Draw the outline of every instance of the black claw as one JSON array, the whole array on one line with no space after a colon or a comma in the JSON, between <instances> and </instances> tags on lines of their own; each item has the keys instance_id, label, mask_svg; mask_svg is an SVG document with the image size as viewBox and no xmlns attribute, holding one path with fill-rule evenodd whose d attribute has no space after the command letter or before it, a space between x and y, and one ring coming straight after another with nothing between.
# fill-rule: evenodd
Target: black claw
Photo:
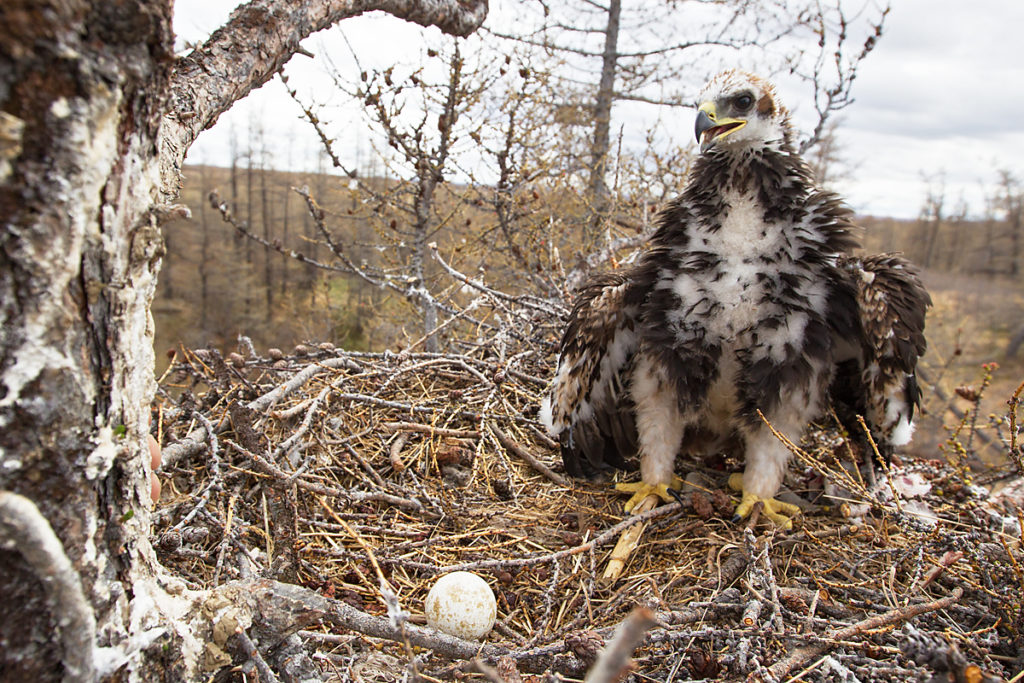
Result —
<instances>
[{"instance_id":1,"label":"black claw","mask_svg":"<svg viewBox=\"0 0 1024 683\"><path fill-rule=\"evenodd\" d=\"M688 501L684 497L684 495L681 490L677 490L672 488L667 488L667 493L677 502L681 505L685 506Z\"/></svg>"},{"instance_id":2,"label":"black claw","mask_svg":"<svg viewBox=\"0 0 1024 683\"><path fill-rule=\"evenodd\" d=\"M741 522L743 518L739 515L735 513L731 520L733 524Z\"/></svg>"}]
</instances>

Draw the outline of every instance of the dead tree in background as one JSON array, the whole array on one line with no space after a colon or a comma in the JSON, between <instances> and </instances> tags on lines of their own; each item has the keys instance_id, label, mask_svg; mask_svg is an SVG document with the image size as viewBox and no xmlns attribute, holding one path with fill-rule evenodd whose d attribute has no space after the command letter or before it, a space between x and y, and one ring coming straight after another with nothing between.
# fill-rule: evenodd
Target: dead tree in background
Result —
<instances>
[{"instance_id":1,"label":"dead tree in background","mask_svg":"<svg viewBox=\"0 0 1024 683\"><path fill-rule=\"evenodd\" d=\"M997 207L1003 211L1009 245L1007 256L1009 262L1005 272L1012 278L1017 279L1020 275L1020 266L1022 231L1022 215L1024 215L1024 194L1016 177L1008 169L999 169L998 174L998 186L996 202Z\"/></svg>"},{"instance_id":2,"label":"dead tree in background","mask_svg":"<svg viewBox=\"0 0 1024 683\"><path fill-rule=\"evenodd\" d=\"M293 98L301 105L309 122L315 128L334 167L344 172L354 193L347 219L350 226L361 219L374 227L378 244L361 246L367 251L380 255L365 263L353 256L352 245L357 239L352 230L334 232L323 222L324 214L315 197L305 192L322 238L337 259L338 271L354 274L365 282L400 293L417 309L422 325L415 343L432 352L440 349L436 331L445 324L441 314L454 315L455 309L440 303L429 267L432 245L443 230L450 230L453 218L464 199L445 177L455 171L453 148L465 134L480 139L475 130L466 131L462 121L491 83L486 79L466 78L464 58L456 41L444 57L445 77L434 83L421 64L407 73L398 73L393 67L361 73L357 83L350 82L344 74L334 73L337 85L365 103L369 125L377 131L387 151L377 150L384 169L392 172L397 179L363 177L356 168L343 161L321 119L281 77ZM420 108L411 115L406 111L409 97L419 98ZM427 58L442 58L439 52L431 47ZM469 119L468 127L481 126Z\"/></svg>"},{"instance_id":3,"label":"dead tree in background","mask_svg":"<svg viewBox=\"0 0 1024 683\"><path fill-rule=\"evenodd\" d=\"M947 254L945 262L947 272L953 272L958 267L963 255L963 243L966 237L965 233L969 228L967 216L968 217L969 210L965 199L961 196L955 205L953 210L947 219L950 235L949 244L946 250Z\"/></svg>"},{"instance_id":4,"label":"dead tree in background","mask_svg":"<svg viewBox=\"0 0 1024 683\"><path fill-rule=\"evenodd\" d=\"M201 231L199 261L197 270L199 275L200 293L200 306L199 323L200 329L205 335L209 322L210 284L210 271L212 266L210 232L210 222L207 217L207 209L204 203L200 203L198 210L199 226ZM200 185L205 186L205 167L200 167Z\"/></svg>"},{"instance_id":5,"label":"dead tree in background","mask_svg":"<svg viewBox=\"0 0 1024 683\"><path fill-rule=\"evenodd\" d=\"M804 159L810 167L818 184L822 187L832 189L837 182L848 180L853 176L851 170L846 163L843 153L843 146L840 140L839 131L842 121L833 117L822 129L818 134L817 143L810 147L804 155Z\"/></svg>"},{"instance_id":6,"label":"dead tree in background","mask_svg":"<svg viewBox=\"0 0 1024 683\"><path fill-rule=\"evenodd\" d=\"M931 176L924 176L927 184L926 194L919 218L920 234L918 242L919 254L917 258L920 266L926 269L931 267L939 240L940 232L945 217L944 208L946 199L945 180L944 172Z\"/></svg>"},{"instance_id":7,"label":"dead tree in background","mask_svg":"<svg viewBox=\"0 0 1024 683\"><path fill-rule=\"evenodd\" d=\"M493 106L502 114L495 123L495 141L493 146L483 143L497 171L497 179L492 188L484 187L482 200L493 213L494 229L484 231L479 237L487 246L503 255L508 265L502 276L506 288L523 279L538 293L548 296L558 295L560 284L555 279L551 261L555 252L552 241L555 226L562 224L551 219L550 213L570 214L540 195L569 194L558 181L557 161L544 159L543 151L554 147L552 126L547 117L549 106L545 96L551 75L533 68L527 57L517 69L510 54L503 59L513 77L504 83L504 89L495 99ZM492 239L496 232L500 240Z\"/></svg>"},{"instance_id":8,"label":"dead tree in background","mask_svg":"<svg viewBox=\"0 0 1024 683\"><path fill-rule=\"evenodd\" d=\"M609 0L607 11L607 22L604 29L604 46L601 56L602 63L599 83L594 103L594 133L590 156L590 173L588 193L592 204L593 215L589 227L591 236L597 235L609 209L610 199L607 185L608 159L611 148L611 113L615 83L615 78L619 60L618 39L621 16L621 0Z\"/></svg>"},{"instance_id":9,"label":"dead tree in background","mask_svg":"<svg viewBox=\"0 0 1024 683\"><path fill-rule=\"evenodd\" d=\"M289 198L291 194L290 188L285 187L281 193L281 240L285 245L289 244L290 233L289 230ZM288 294L290 286L288 267L288 262L286 259L282 264L280 280L280 293L283 298ZM286 165L286 169L290 170L292 165L292 149L289 145L288 152L288 157Z\"/></svg>"},{"instance_id":10,"label":"dead tree in background","mask_svg":"<svg viewBox=\"0 0 1024 683\"><path fill-rule=\"evenodd\" d=\"M254 183L256 151L253 126L253 122L250 118L247 139L245 181L246 205L245 220L251 229L255 230L254 189ZM243 316L247 323L253 319L253 290L254 281L249 286L245 287ZM254 249L252 243L248 241L245 244L245 255L246 273L248 278L254 279L255 269Z\"/></svg>"},{"instance_id":11,"label":"dead tree in background","mask_svg":"<svg viewBox=\"0 0 1024 683\"><path fill-rule=\"evenodd\" d=\"M611 215L614 203L607 179L613 165L613 104L631 102L657 106L692 107L697 88L722 66L721 56L728 50L757 48L769 73L785 69L805 80L813 92L817 118L810 132L799 143L801 153L820 142L832 117L852 102L851 91L860 63L872 52L882 34L888 6L879 10L878 16L849 20L842 1L797 3L773 2L751 3L740 0L712 3L677 0L666 3L639 3L623 9L620 0L582 1L566 3L539 3L539 14L524 8L518 30L513 32L490 29L491 33L555 56L573 73L555 79L551 100L552 109L579 108L584 122L587 163L585 184L589 213L584 229L583 243L594 247ZM818 50L812 53L801 46L812 38ZM865 36L861 45L851 45L861 35ZM629 32L619 32L622 24L629 25Z\"/></svg>"},{"instance_id":12,"label":"dead tree in background","mask_svg":"<svg viewBox=\"0 0 1024 683\"><path fill-rule=\"evenodd\" d=\"M258 122L257 131L257 139L259 143L259 180L260 216L263 236L265 240L271 241L274 222L273 214L270 208L267 181L267 176L270 172L270 167L267 162L269 151L267 146L265 126L262 119ZM274 306L273 262L270 253L263 250L263 274L264 302L265 306L264 319L265 323L269 325L272 321Z\"/></svg>"},{"instance_id":13,"label":"dead tree in background","mask_svg":"<svg viewBox=\"0 0 1024 683\"><path fill-rule=\"evenodd\" d=\"M62 0L8 0L0 6L0 220L0 273L0 382L0 596L7 616L0 623L0 669L9 680L204 680L204 645L213 642L212 622L201 613L209 595L190 591L159 567L150 544L149 458L146 447L154 389L151 305L163 247L160 224L182 213L173 205L184 155L197 135L250 90L263 84L298 50L301 39L346 17L377 9L461 35L474 31L486 14L486 2L389 0L362 3L256 0L239 7L207 43L180 60L172 54L171 0L137 0L117 3ZM261 652L281 642L301 623L255 611ZM233 645L262 660L243 630Z\"/></svg>"}]
</instances>

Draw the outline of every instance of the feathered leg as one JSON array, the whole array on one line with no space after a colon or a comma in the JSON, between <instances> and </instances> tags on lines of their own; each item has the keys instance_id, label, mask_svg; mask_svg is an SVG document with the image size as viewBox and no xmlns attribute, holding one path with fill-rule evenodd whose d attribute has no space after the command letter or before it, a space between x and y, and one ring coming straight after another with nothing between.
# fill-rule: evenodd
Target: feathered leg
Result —
<instances>
[{"instance_id":1,"label":"feathered leg","mask_svg":"<svg viewBox=\"0 0 1024 683\"><path fill-rule=\"evenodd\" d=\"M772 428L759 419L751 424L744 434L746 441L745 457L746 467L742 474L735 474L730 477L729 484L732 489L742 492L741 501L735 512L736 520L748 516L757 502L763 502L763 513L779 526L786 529L792 528L791 518L800 512L799 506L776 500L775 496L782 484L790 452L784 443L773 433L771 428L793 440L798 440L805 425L804 415L813 412L820 399L813 390L808 392L795 391L785 396L765 417ZM820 386L815 377L810 383L811 386Z\"/></svg>"},{"instance_id":2,"label":"feathered leg","mask_svg":"<svg viewBox=\"0 0 1024 683\"><path fill-rule=\"evenodd\" d=\"M786 529L792 528L791 517L799 513L799 507L780 501L774 498L782 484L789 454L786 448L765 425L747 435L746 464L745 472L732 475L729 480L730 487L742 493L741 500L735 511L735 519L741 519L747 517L757 502L763 502L765 515L779 526ZM792 425L778 425L773 422L773 426L786 435L793 434Z\"/></svg>"},{"instance_id":3,"label":"feathered leg","mask_svg":"<svg viewBox=\"0 0 1024 683\"><path fill-rule=\"evenodd\" d=\"M633 508L650 495L658 495L665 503L671 500L668 488L680 489L682 482L674 474L675 458L680 446L685 425L678 406L678 398L675 391L666 382L662 372L646 356L638 362L634 370L631 390L636 409L636 423L639 443L641 482L633 484L617 484L617 490L634 494L625 505L625 512L631 512Z\"/></svg>"}]
</instances>

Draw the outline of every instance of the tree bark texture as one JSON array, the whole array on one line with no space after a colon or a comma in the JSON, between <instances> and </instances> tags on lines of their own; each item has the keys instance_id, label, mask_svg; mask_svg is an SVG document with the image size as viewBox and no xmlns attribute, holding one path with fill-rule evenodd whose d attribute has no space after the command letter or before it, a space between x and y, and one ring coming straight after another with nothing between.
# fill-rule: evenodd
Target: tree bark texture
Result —
<instances>
[{"instance_id":1,"label":"tree bark texture","mask_svg":"<svg viewBox=\"0 0 1024 683\"><path fill-rule=\"evenodd\" d=\"M0 680L89 679L102 655L71 651L69 604L45 599L52 578L41 559L31 560L29 552L50 527L60 542L49 547L53 568L70 559L99 629L94 646L124 650L131 617L130 588L154 563L147 539L149 494L144 453L154 388L151 304L163 245L153 209L157 202L156 148L172 59L171 2L89 2L70 0L7 0L0 12L0 110L16 124L17 136L7 136L0 201L3 230L0 245L0 488L37 508L43 523L30 522L25 507L6 508L5 521L28 524L30 539L15 544L9 535L0 542L0 598L7 616L0 621ZM84 655L89 664L71 663Z\"/></svg>"},{"instance_id":2,"label":"tree bark texture","mask_svg":"<svg viewBox=\"0 0 1024 683\"><path fill-rule=\"evenodd\" d=\"M610 134L611 113L614 96L614 87L619 58L618 49L618 39L621 11L621 0L611 0L607 9L608 18L605 30L605 42L602 57L602 70L595 103L594 116L594 136L591 149L591 166L589 196L591 208L590 234L586 243L591 244L599 235L599 230L607 215L609 200L609 194L606 178L611 139Z\"/></svg>"},{"instance_id":3,"label":"tree bark texture","mask_svg":"<svg viewBox=\"0 0 1024 683\"><path fill-rule=\"evenodd\" d=\"M149 543L150 512L147 440L154 387L151 304L163 249L160 222L175 212L166 205L178 189L178 170L191 141L236 100L264 82L296 52L301 38L340 19L377 8L458 34L472 31L486 16L486 0L400 0L308 2L257 0L240 7L206 45L180 61L173 58L172 0L3 0L0 9L0 497L0 680L197 680L210 655L209 595L189 592L158 565Z\"/></svg>"}]
</instances>

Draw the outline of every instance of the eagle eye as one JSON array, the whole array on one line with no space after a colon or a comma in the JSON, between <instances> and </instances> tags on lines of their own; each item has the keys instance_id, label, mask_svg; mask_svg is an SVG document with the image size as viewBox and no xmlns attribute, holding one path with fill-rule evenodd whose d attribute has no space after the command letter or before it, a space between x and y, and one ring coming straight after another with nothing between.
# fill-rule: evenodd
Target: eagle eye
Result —
<instances>
[{"instance_id":1,"label":"eagle eye","mask_svg":"<svg viewBox=\"0 0 1024 683\"><path fill-rule=\"evenodd\" d=\"M734 98L733 103L734 107L739 111L747 111L753 104L754 100L751 94L745 93Z\"/></svg>"}]
</instances>

